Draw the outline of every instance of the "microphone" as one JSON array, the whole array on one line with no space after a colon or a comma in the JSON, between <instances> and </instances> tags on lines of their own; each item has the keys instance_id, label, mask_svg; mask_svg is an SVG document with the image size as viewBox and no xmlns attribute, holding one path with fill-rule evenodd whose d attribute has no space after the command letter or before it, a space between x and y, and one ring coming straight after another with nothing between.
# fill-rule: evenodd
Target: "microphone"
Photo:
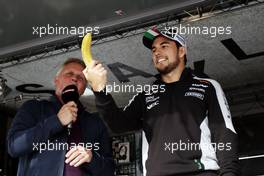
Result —
<instances>
[{"instance_id":1,"label":"microphone","mask_svg":"<svg viewBox=\"0 0 264 176\"><path fill-rule=\"evenodd\" d=\"M78 104L79 98L78 87L77 89L76 85L69 85L65 87L62 92L61 97L64 104L66 104L71 101L73 101L77 104ZM68 134L69 136L71 131L72 125L72 123L69 123L67 126Z\"/></svg>"}]
</instances>

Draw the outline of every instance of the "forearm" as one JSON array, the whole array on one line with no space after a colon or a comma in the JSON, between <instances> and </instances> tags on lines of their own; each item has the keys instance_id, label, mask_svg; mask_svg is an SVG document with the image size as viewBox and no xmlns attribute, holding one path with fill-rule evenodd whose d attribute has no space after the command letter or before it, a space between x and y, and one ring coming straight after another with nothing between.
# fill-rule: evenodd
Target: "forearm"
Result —
<instances>
[{"instance_id":1,"label":"forearm","mask_svg":"<svg viewBox=\"0 0 264 176\"><path fill-rule=\"evenodd\" d=\"M131 105L127 108L122 109L118 108L111 95L109 94L107 95L102 92L98 93L99 92L95 93L96 101L96 106L99 112L112 130L117 133L140 129L141 127L140 118L142 114L141 109L142 109L142 105L136 104Z\"/></svg>"},{"instance_id":2,"label":"forearm","mask_svg":"<svg viewBox=\"0 0 264 176\"><path fill-rule=\"evenodd\" d=\"M237 134L234 133L230 130L223 127L222 126L222 130L218 130L220 134L218 136L216 143L218 146L216 149L217 158L219 162L220 168L220 175L226 176L229 175L239 176L240 172L240 170L238 158L238 145Z\"/></svg>"},{"instance_id":3,"label":"forearm","mask_svg":"<svg viewBox=\"0 0 264 176\"><path fill-rule=\"evenodd\" d=\"M230 113L228 104L223 91L219 83L212 81L213 85L209 91L208 96L207 94L208 100L208 113L209 125L212 132L213 142L217 143L216 144L216 152L217 158L220 168L220 175L232 174L239 175L240 171L238 161L238 145L237 134L233 125L232 120L231 113Z\"/></svg>"},{"instance_id":4,"label":"forearm","mask_svg":"<svg viewBox=\"0 0 264 176\"><path fill-rule=\"evenodd\" d=\"M42 121L41 121L34 126L30 128L25 128L24 129L23 124L14 122L14 123L9 132L7 140L8 140L8 151L11 156L16 157L27 154L28 153L33 152L35 148L34 148L38 143L45 142L49 139L49 137L57 133L57 132L62 130L63 128L56 115L47 118Z\"/></svg>"}]
</instances>

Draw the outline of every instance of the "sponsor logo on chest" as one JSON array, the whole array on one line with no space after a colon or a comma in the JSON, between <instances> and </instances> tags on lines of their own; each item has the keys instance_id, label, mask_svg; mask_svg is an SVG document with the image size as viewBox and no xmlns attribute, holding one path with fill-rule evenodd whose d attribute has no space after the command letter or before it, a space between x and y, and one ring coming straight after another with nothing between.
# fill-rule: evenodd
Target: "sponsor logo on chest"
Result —
<instances>
[{"instance_id":1,"label":"sponsor logo on chest","mask_svg":"<svg viewBox=\"0 0 264 176\"><path fill-rule=\"evenodd\" d=\"M202 100L204 99L204 95L202 93L194 92L186 92L185 95L186 97L191 96L191 97L195 97Z\"/></svg>"},{"instance_id":2,"label":"sponsor logo on chest","mask_svg":"<svg viewBox=\"0 0 264 176\"><path fill-rule=\"evenodd\" d=\"M159 96L151 95L150 96L146 96L145 101L147 106L147 110L149 110L153 108L154 106L159 105L159 101L160 97Z\"/></svg>"},{"instance_id":3,"label":"sponsor logo on chest","mask_svg":"<svg viewBox=\"0 0 264 176\"><path fill-rule=\"evenodd\" d=\"M204 100L204 95L206 90L205 90L208 86L209 85L198 83L200 84L194 84L194 83L187 89L189 90L185 92L184 96L187 97L193 97L197 98L201 100Z\"/></svg>"}]
</instances>

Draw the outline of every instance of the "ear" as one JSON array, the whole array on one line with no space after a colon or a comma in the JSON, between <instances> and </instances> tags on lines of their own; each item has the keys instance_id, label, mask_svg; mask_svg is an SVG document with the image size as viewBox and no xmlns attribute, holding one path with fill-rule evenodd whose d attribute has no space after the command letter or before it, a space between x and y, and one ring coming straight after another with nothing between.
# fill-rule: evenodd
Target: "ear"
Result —
<instances>
[{"instance_id":1,"label":"ear","mask_svg":"<svg viewBox=\"0 0 264 176\"><path fill-rule=\"evenodd\" d=\"M55 86L57 85L58 81L58 77L56 75L53 81Z\"/></svg>"},{"instance_id":2,"label":"ear","mask_svg":"<svg viewBox=\"0 0 264 176\"><path fill-rule=\"evenodd\" d=\"M178 52L179 50L179 58L183 58L184 60L184 56L186 53L186 48L181 46L181 48L180 46Z\"/></svg>"}]
</instances>

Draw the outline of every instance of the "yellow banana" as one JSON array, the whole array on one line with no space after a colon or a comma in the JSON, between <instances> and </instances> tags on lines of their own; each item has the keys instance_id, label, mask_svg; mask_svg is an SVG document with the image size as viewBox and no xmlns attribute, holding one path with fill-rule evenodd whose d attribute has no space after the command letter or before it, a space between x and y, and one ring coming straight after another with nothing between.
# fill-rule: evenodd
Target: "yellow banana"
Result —
<instances>
[{"instance_id":1,"label":"yellow banana","mask_svg":"<svg viewBox=\"0 0 264 176\"><path fill-rule=\"evenodd\" d=\"M83 61L85 62L86 66L88 66L92 61L91 46L92 37L91 33L87 33L84 37L82 41L82 44L81 49Z\"/></svg>"}]
</instances>

